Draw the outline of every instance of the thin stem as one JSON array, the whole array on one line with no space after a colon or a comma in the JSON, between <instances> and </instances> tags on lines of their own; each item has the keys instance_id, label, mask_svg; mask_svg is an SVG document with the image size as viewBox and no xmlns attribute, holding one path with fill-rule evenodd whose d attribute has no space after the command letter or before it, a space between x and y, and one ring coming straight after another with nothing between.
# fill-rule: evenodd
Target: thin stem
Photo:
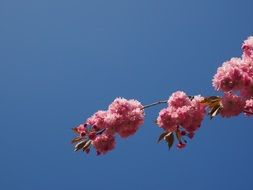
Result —
<instances>
[{"instance_id":1,"label":"thin stem","mask_svg":"<svg viewBox=\"0 0 253 190\"><path fill-rule=\"evenodd\" d=\"M141 108L142 109L144 109L155 106L160 104L167 103L168 100L163 100L159 101L146 105Z\"/></svg>"}]
</instances>

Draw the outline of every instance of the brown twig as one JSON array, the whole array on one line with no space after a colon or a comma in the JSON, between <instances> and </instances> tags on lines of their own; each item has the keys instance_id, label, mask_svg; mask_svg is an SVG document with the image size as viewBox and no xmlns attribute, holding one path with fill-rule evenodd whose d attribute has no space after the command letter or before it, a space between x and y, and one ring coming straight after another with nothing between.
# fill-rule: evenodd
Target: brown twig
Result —
<instances>
[{"instance_id":1,"label":"brown twig","mask_svg":"<svg viewBox=\"0 0 253 190\"><path fill-rule=\"evenodd\" d=\"M155 106L160 104L167 103L168 100L163 100L159 101L146 105L141 108L141 110L151 107Z\"/></svg>"}]
</instances>

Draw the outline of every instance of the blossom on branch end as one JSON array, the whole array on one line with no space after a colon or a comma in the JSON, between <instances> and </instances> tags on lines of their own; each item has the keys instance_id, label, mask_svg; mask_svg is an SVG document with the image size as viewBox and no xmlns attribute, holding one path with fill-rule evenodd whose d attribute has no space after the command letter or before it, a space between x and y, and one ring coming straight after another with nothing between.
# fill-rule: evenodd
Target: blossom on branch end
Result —
<instances>
[{"instance_id":1,"label":"blossom on branch end","mask_svg":"<svg viewBox=\"0 0 253 190\"><path fill-rule=\"evenodd\" d=\"M78 135L77 137L72 140L72 143L75 143L76 150L81 150L88 152L90 152L86 150L90 150L90 146L93 146L96 150L98 155L107 153L107 152L112 150L115 146L115 137L117 134L124 138L128 137L134 134L143 123L144 121L144 112L143 107L139 101L135 100L129 100L122 98L116 98L109 106L108 110L104 111L97 111L96 113L86 120L85 124L82 124L77 127L73 129ZM89 146L84 142L89 142Z\"/></svg>"}]
</instances>

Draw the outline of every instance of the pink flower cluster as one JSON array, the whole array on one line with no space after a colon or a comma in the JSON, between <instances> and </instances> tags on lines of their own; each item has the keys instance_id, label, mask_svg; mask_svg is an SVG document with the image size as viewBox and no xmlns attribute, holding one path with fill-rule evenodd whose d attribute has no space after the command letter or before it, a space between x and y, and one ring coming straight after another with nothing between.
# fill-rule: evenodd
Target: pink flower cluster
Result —
<instances>
[{"instance_id":1,"label":"pink flower cluster","mask_svg":"<svg viewBox=\"0 0 253 190\"><path fill-rule=\"evenodd\" d=\"M220 112L221 116L224 117L229 117L236 116L243 112L245 105L245 100L239 96L233 94L228 92L225 92L225 93L221 100L221 104L222 108Z\"/></svg>"},{"instance_id":2,"label":"pink flower cluster","mask_svg":"<svg viewBox=\"0 0 253 190\"><path fill-rule=\"evenodd\" d=\"M224 62L222 66L218 68L217 72L214 76L213 81L213 85L216 90L220 90L225 93L222 99L221 104L222 108L220 114L224 117L229 117L238 115L244 111L245 102L253 97L253 38L252 36L245 40L242 46L243 53L242 58L232 58L228 61ZM236 95L230 94L233 93L235 94L240 93L240 97Z\"/></svg>"},{"instance_id":3,"label":"pink flower cluster","mask_svg":"<svg viewBox=\"0 0 253 190\"><path fill-rule=\"evenodd\" d=\"M223 63L222 67L219 67L213 79L213 86L214 86L216 90L221 90L225 92L232 91L242 90L244 87L249 78L248 79L248 74L244 72L243 67L245 65L242 60L243 59L237 58L232 58L232 59Z\"/></svg>"},{"instance_id":4,"label":"pink flower cluster","mask_svg":"<svg viewBox=\"0 0 253 190\"><path fill-rule=\"evenodd\" d=\"M194 132L199 128L203 119L205 115L205 105L201 102L204 98L200 96L188 97L185 93L181 91L176 91L178 92L173 93L169 99L168 102L168 107L161 110L157 119L157 123L159 127L163 128L166 132L174 132L180 129L181 131L184 130L183 135L187 134L191 136L193 136ZM180 146L184 146L183 145L180 141Z\"/></svg>"},{"instance_id":5,"label":"pink flower cluster","mask_svg":"<svg viewBox=\"0 0 253 190\"><path fill-rule=\"evenodd\" d=\"M87 138L92 141L90 142L96 150L98 154L104 154L111 150L115 148L115 135L118 134L124 138L128 137L134 134L143 123L144 121L144 112L143 107L139 101L135 100L129 100L122 98L116 98L109 107L107 111L97 111L96 113L86 120L85 124L82 124L78 127L76 129L80 136Z\"/></svg>"},{"instance_id":6,"label":"pink flower cluster","mask_svg":"<svg viewBox=\"0 0 253 190\"><path fill-rule=\"evenodd\" d=\"M109 106L109 115L106 119L107 122L112 128L116 132L122 137L125 138L134 134L143 123L144 121L144 114L143 107L139 101L135 100L128 100L120 98L116 98L113 103Z\"/></svg>"},{"instance_id":7,"label":"pink flower cluster","mask_svg":"<svg viewBox=\"0 0 253 190\"><path fill-rule=\"evenodd\" d=\"M97 154L102 154L100 153L104 154L113 149L114 149L115 145L115 137L111 135L106 134L103 134L99 135L94 139L92 143L94 147L97 151Z\"/></svg>"},{"instance_id":8,"label":"pink flower cluster","mask_svg":"<svg viewBox=\"0 0 253 190\"><path fill-rule=\"evenodd\" d=\"M247 40L245 40L242 46L243 52L243 58L245 59L249 59L253 60L253 36L249 36Z\"/></svg>"},{"instance_id":9,"label":"pink flower cluster","mask_svg":"<svg viewBox=\"0 0 253 190\"><path fill-rule=\"evenodd\" d=\"M250 100L247 100L245 104L246 104L244 110L245 114L248 116L252 116L253 114L253 99L248 99Z\"/></svg>"}]
</instances>

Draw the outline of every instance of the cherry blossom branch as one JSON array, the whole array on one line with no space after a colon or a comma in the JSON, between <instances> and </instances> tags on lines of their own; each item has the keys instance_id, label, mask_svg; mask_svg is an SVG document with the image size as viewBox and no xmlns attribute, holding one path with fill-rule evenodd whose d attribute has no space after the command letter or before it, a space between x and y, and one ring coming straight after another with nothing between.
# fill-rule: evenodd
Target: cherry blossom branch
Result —
<instances>
[{"instance_id":1,"label":"cherry blossom branch","mask_svg":"<svg viewBox=\"0 0 253 190\"><path fill-rule=\"evenodd\" d=\"M168 106L160 111L156 120L157 126L165 131L159 136L158 143L162 140L167 142L169 150L177 139L177 147L181 149L185 147L187 142L184 138L192 138L200 126L206 114L212 118L218 115L222 117L229 118L233 116L237 116L242 113L246 116L253 116L253 90L252 92L253 82L251 79L253 78L253 35L244 41L242 48L243 52L242 58L232 58L228 61L224 62L222 66L217 69L217 73L213 77L212 83L216 91L223 91L224 96L211 96L203 97L199 95L195 96L189 96L182 91L176 91L166 100L161 100L147 105L143 105L138 101L133 99L129 100L122 98L117 98L109 105L107 110L99 110L90 117L82 124L72 130L78 135L71 141L75 146L75 151L82 150L88 154L92 146L96 151L98 155L105 154L115 148L116 135L122 138L126 138L135 134L140 126L144 123L144 109L152 107L161 104ZM246 76L244 77L237 77L239 76Z\"/></svg>"},{"instance_id":2,"label":"cherry blossom branch","mask_svg":"<svg viewBox=\"0 0 253 190\"><path fill-rule=\"evenodd\" d=\"M155 106L160 104L167 103L168 100L163 100L159 101L146 105L141 108L141 110L151 107Z\"/></svg>"}]
</instances>

